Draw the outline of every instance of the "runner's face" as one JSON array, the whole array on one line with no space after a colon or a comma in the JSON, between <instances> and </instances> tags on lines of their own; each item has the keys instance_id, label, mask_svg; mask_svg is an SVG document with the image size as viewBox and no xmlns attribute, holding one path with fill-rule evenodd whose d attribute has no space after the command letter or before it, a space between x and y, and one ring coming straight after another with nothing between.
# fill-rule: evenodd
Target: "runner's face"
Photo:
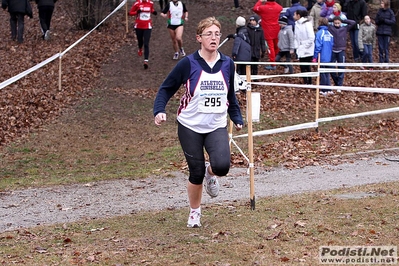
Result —
<instances>
[{"instance_id":1,"label":"runner's face","mask_svg":"<svg viewBox=\"0 0 399 266\"><path fill-rule=\"evenodd\" d=\"M201 35L197 35L197 41L201 43L201 48L206 50L213 51L217 50L218 47L220 43L220 36L215 36L220 34L220 29L216 25L212 25L211 27L205 28Z\"/></svg>"}]
</instances>

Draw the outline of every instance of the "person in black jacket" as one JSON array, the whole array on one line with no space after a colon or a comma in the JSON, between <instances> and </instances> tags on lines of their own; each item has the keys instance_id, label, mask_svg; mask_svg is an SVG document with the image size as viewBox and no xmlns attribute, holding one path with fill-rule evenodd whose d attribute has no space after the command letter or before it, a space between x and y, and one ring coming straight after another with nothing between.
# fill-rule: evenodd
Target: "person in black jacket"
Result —
<instances>
[{"instance_id":1,"label":"person in black jacket","mask_svg":"<svg viewBox=\"0 0 399 266\"><path fill-rule=\"evenodd\" d=\"M389 63L389 48L390 38L392 34L392 26L396 24L395 13L390 9L388 0L381 0L381 7L378 11L375 20L378 27L376 33L378 41L379 59L379 63Z\"/></svg>"},{"instance_id":2,"label":"person in black jacket","mask_svg":"<svg viewBox=\"0 0 399 266\"><path fill-rule=\"evenodd\" d=\"M234 5L233 10L235 10L239 8L240 8L239 1L240 0L234 0Z\"/></svg>"},{"instance_id":3,"label":"person in black jacket","mask_svg":"<svg viewBox=\"0 0 399 266\"><path fill-rule=\"evenodd\" d=\"M164 4L166 8L167 4L168 6L169 1L167 0L159 0L159 5L160 3L161 12L164 8Z\"/></svg>"},{"instance_id":4,"label":"person in black jacket","mask_svg":"<svg viewBox=\"0 0 399 266\"><path fill-rule=\"evenodd\" d=\"M251 45L248 30L246 26L245 27L246 22L245 17L239 16L236 20L236 34L229 34L226 38L234 38L234 42L232 52L232 57L234 61L239 62L247 62L251 61ZM246 75L246 65L242 64L237 64L237 73L240 75Z\"/></svg>"},{"instance_id":5,"label":"person in black jacket","mask_svg":"<svg viewBox=\"0 0 399 266\"><path fill-rule=\"evenodd\" d=\"M39 19L42 33L42 37L45 41L50 39L50 26L53 13L55 4L57 0L35 0L36 3L38 7L39 15Z\"/></svg>"},{"instance_id":6,"label":"person in black jacket","mask_svg":"<svg viewBox=\"0 0 399 266\"><path fill-rule=\"evenodd\" d=\"M31 18L33 17L32 13L32 9L29 1L23 0L2 0L2 7L5 11L6 8L10 14L11 39L14 41L17 40L19 44L23 42L24 26L24 18L26 14Z\"/></svg>"},{"instance_id":7,"label":"person in black jacket","mask_svg":"<svg viewBox=\"0 0 399 266\"><path fill-rule=\"evenodd\" d=\"M251 45L251 62L259 62L260 58L264 57L266 51L266 47L265 43L264 34L263 30L259 23L260 18L258 15L254 14L249 18L249 22L247 26L248 30L249 37ZM258 65L256 64L251 64L251 75L257 75L258 73Z\"/></svg>"},{"instance_id":8,"label":"person in black jacket","mask_svg":"<svg viewBox=\"0 0 399 266\"><path fill-rule=\"evenodd\" d=\"M353 58L355 62L361 62L362 55L359 49L358 42L359 24L364 18L368 12L368 8L365 0L344 0L342 6L342 12L346 12L347 19L354 20L356 24L349 33L350 34L351 46L352 46Z\"/></svg>"}]
</instances>

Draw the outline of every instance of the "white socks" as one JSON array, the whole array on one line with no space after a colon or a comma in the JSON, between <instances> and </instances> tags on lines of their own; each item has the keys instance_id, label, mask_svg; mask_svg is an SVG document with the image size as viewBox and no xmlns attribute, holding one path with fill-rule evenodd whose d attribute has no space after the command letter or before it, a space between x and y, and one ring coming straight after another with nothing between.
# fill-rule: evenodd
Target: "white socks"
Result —
<instances>
[{"instance_id":1,"label":"white socks","mask_svg":"<svg viewBox=\"0 0 399 266\"><path fill-rule=\"evenodd\" d=\"M194 212L199 213L201 213L201 207L195 209L191 208L190 209L190 213Z\"/></svg>"}]
</instances>

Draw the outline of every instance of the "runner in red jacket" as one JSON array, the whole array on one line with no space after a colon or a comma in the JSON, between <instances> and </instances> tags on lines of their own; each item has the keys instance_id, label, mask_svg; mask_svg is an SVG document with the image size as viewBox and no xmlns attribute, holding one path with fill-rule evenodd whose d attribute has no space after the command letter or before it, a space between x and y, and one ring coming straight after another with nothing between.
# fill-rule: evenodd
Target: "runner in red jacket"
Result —
<instances>
[{"instance_id":1,"label":"runner in red jacket","mask_svg":"<svg viewBox=\"0 0 399 266\"><path fill-rule=\"evenodd\" d=\"M144 69L148 69L149 49L149 43L152 29L152 25L151 14L157 15L157 11L155 11L152 1L146 0L137 0L130 9L129 14L131 16L136 16L135 22L134 26L138 42L138 55L142 57L143 51L143 45L144 47Z\"/></svg>"},{"instance_id":2,"label":"runner in red jacket","mask_svg":"<svg viewBox=\"0 0 399 266\"><path fill-rule=\"evenodd\" d=\"M267 42L269 50L268 52L269 56L270 62L275 62L275 55L279 52L278 45L278 34L280 30L280 27L278 22L280 14L282 10L282 6L275 2L275 0L259 0L253 8L253 11L258 14L261 18L261 26L264 32L264 37ZM265 67L269 70L274 70L276 69L275 65Z\"/></svg>"}]
</instances>

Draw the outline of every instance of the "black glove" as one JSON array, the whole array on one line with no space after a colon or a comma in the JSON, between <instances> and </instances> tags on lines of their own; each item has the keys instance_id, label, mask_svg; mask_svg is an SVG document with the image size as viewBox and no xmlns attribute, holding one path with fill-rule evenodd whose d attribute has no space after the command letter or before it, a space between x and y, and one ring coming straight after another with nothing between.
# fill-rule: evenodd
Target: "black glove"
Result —
<instances>
[{"instance_id":1,"label":"black glove","mask_svg":"<svg viewBox=\"0 0 399 266\"><path fill-rule=\"evenodd\" d=\"M230 39L233 38L234 40L235 36L234 34L230 34L226 36L228 37L226 38Z\"/></svg>"},{"instance_id":2,"label":"black glove","mask_svg":"<svg viewBox=\"0 0 399 266\"><path fill-rule=\"evenodd\" d=\"M137 14L141 13L141 9L138 9L137 12Z\"/></svg>"},{"instance_id":3,"label":"black glove","mask_svg":"<svg viewBox=\"0 0 399 266\"><path fill-rule=\"evenodd\" d=\"M153 15L157 15L157 11L153 11L152 13Z\"/></svg>"}]
</instances>

